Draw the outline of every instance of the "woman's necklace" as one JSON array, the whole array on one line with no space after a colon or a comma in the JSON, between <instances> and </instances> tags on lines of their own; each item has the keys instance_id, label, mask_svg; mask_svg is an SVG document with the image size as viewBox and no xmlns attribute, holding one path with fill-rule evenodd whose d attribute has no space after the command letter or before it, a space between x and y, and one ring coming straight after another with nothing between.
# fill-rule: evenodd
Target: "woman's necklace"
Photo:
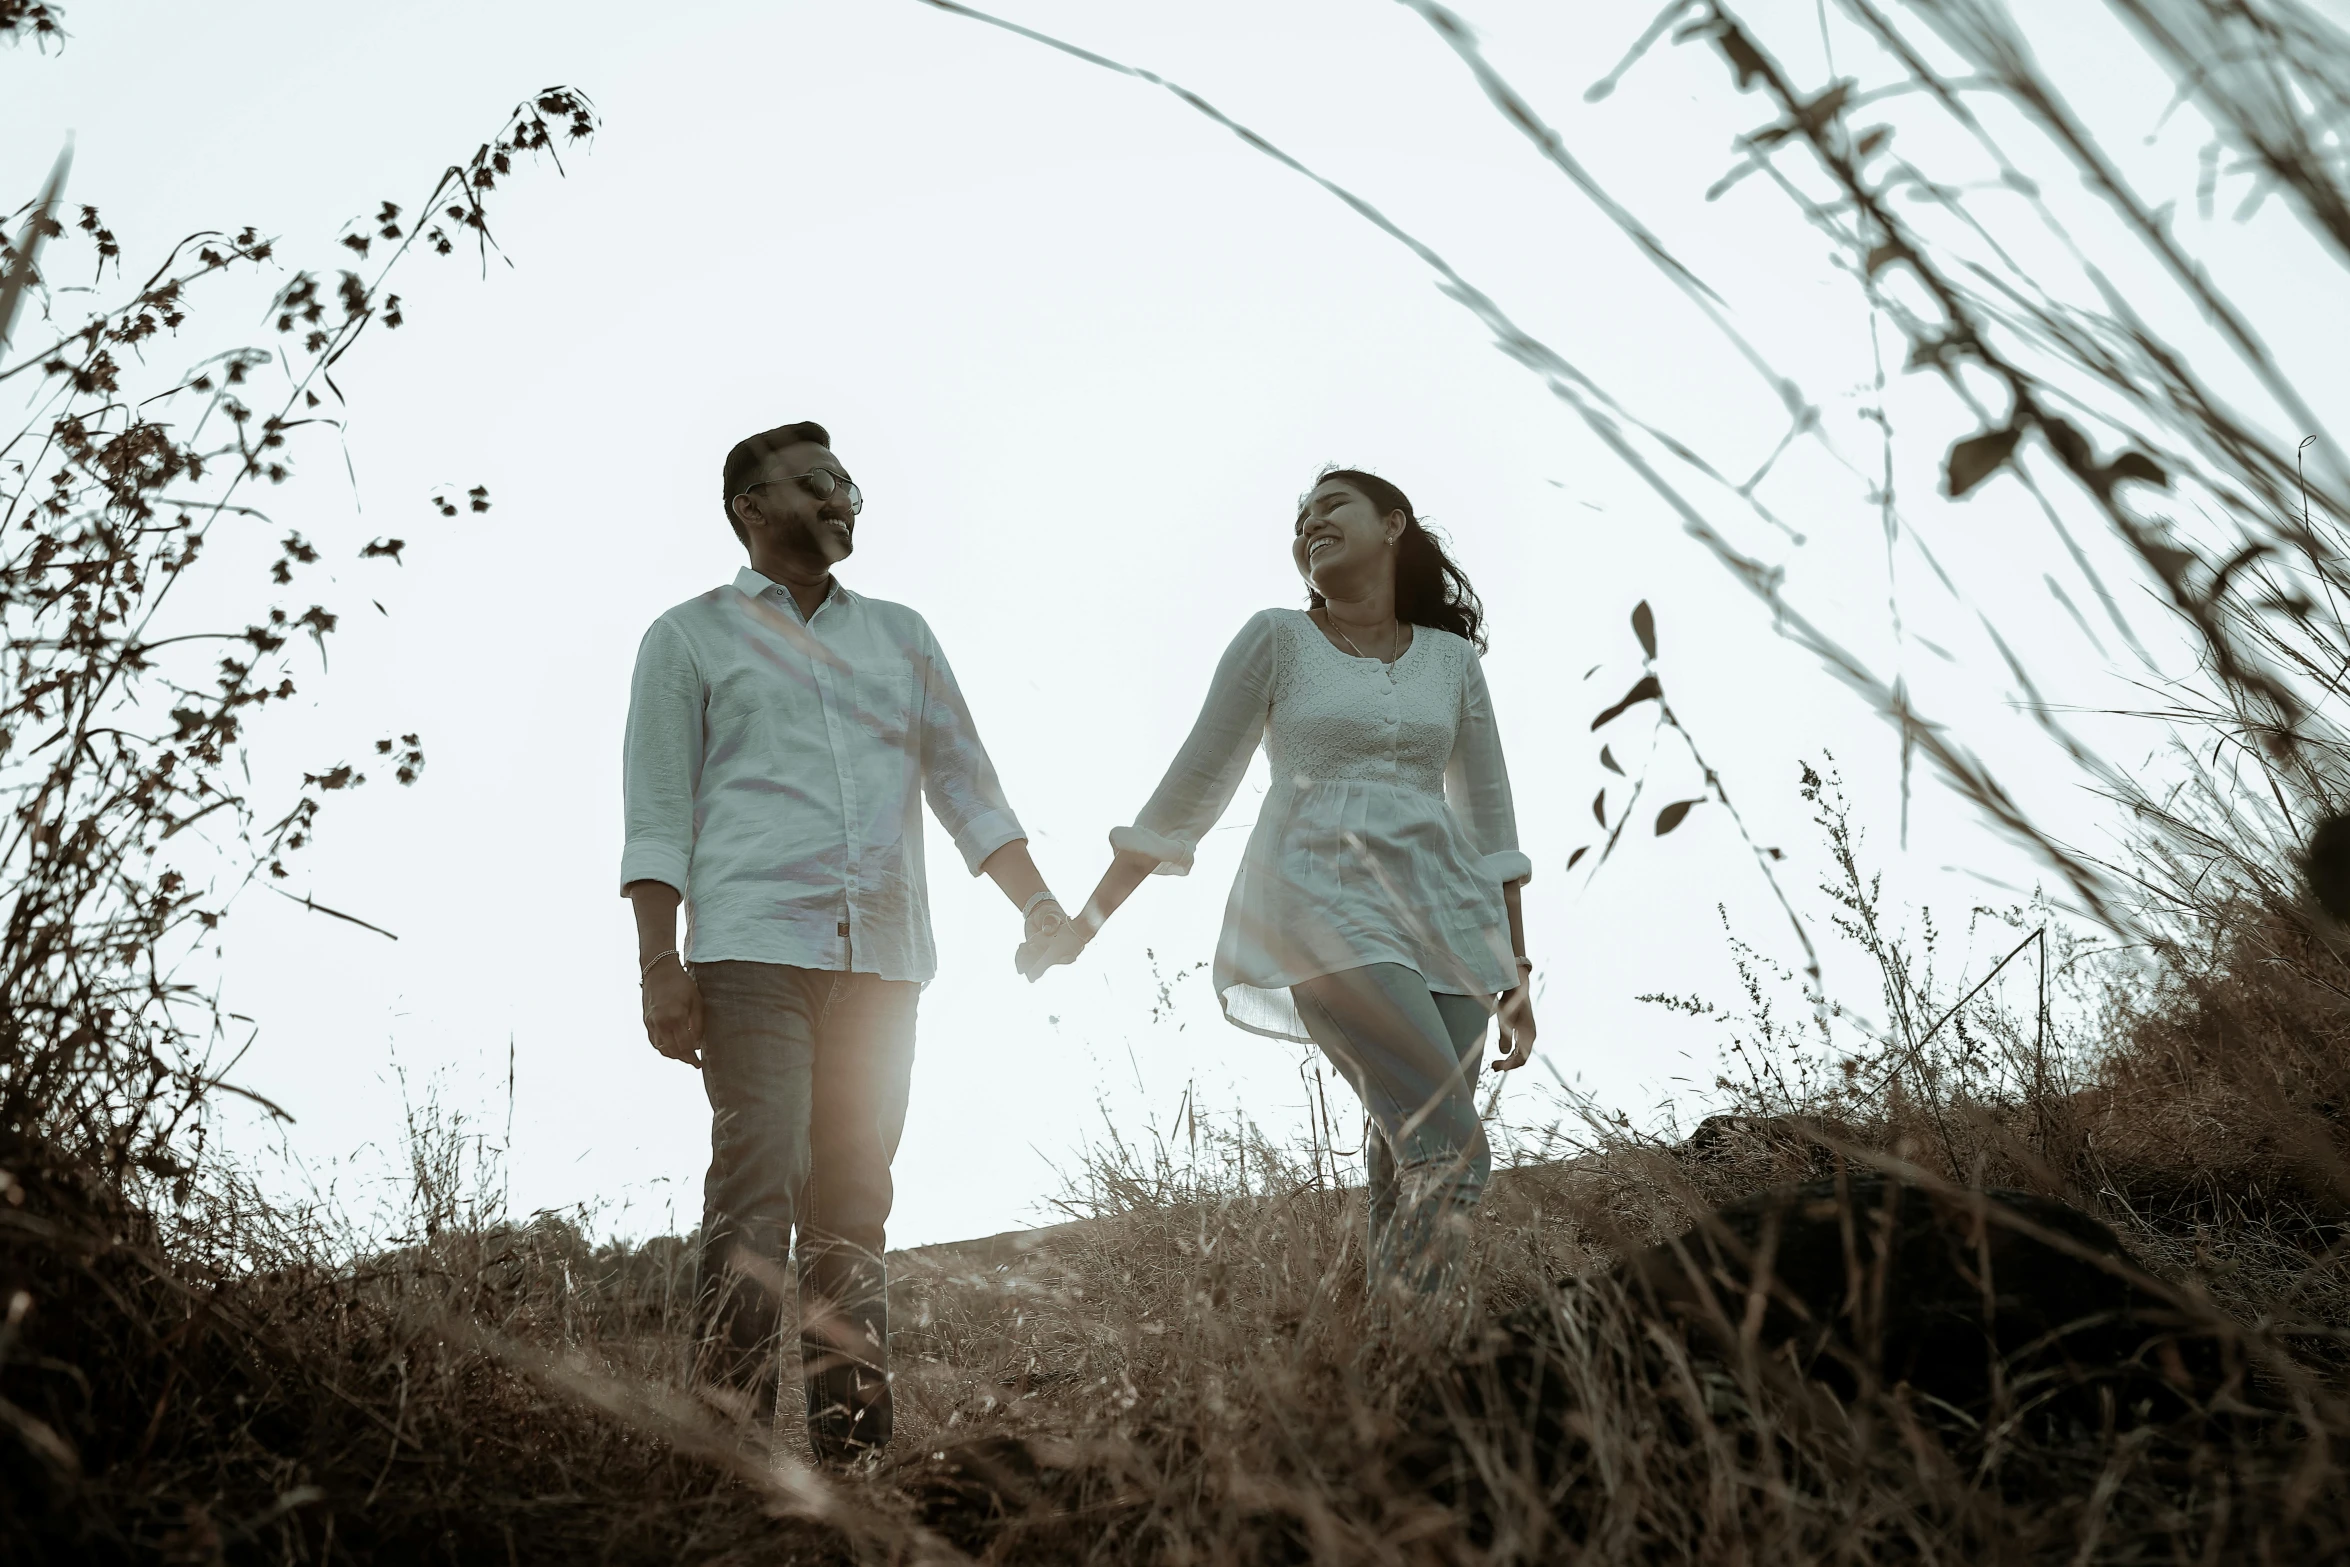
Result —
<instances>
[{"instance_id":1,"label":"woman's necklace","mask_svg":"<svg viewBox=\"0 0 2350 1567\"><path fill-rule=\"evenodd\" d=\"M1390 628L1389 651L1387 657L1378 661L1391 664L1400 652L1400 617L1391 618ZM1325 618L1330 627L1346 644L1358 658L1369 658L1333 617L1325 610Z\"/></svg>"}]
</instances>

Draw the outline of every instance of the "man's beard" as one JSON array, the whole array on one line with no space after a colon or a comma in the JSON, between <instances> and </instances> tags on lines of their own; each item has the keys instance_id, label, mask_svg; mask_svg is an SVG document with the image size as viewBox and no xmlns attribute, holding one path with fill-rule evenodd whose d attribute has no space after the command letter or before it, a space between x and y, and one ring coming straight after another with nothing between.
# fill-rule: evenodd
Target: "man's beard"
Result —
<instances>
[{"instance_id":1,"label":"man's beard","mask_svg":"<svg viewBox=\"0 0 2350 1567\"><path fill-rule=\"evenodd\" d=\"M835 529L821 516L801 524L799 532L801 546L808 554L831 565L836 564L853 553L853 521L845 533Z\"/></svg>"}]
</instances>

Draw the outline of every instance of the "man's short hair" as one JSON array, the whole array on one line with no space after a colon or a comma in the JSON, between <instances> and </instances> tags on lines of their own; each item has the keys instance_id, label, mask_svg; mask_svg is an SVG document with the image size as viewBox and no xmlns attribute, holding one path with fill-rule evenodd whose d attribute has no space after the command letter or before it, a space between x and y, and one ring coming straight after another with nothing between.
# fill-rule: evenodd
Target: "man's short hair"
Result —
<instances>
[{"instance_id":1,"label":"man's short hair","mask_svg":"<svg viewBox=\"0 0 2350 1567\"><path fill-rule=\"evenodd\" d=\"M752 474L777 450L797 444L812 444L829 448L831 439L824 426L814 421L802 421L777 427L746 438L736 443L726 456L723 469L724 491L722 502L729 524L739 540L747 545L747 533L732 509L731 500L743 491Z\"/></svg>"}]
</instances>

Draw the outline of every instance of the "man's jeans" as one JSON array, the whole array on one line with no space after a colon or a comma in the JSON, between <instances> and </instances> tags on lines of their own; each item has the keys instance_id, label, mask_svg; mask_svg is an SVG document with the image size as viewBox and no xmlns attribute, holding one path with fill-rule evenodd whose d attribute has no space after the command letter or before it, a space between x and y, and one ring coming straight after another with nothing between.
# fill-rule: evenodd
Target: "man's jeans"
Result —
<instances>
[{"instance_id":1,"label":"man's jeans","mask_svg":"<svg viewBox=\"0 0 2350 1567\"><path fill-rule=\"evenodd\" d=\"M886 1445L891 1433L884 1226L894 1198L890 1169L907 1112L919 984L857 974L733 960L693 966L704 1009L703 1079L713 1112L712 1160L706 1180L698 1301L702 1374L746 1392L762 1410L772 1409L779 1374L776 1356L792 1286L785 1267L797 1229L801 1346L811 1445L821 1457L845 1456Z\"/></svg>"}]
</instances>

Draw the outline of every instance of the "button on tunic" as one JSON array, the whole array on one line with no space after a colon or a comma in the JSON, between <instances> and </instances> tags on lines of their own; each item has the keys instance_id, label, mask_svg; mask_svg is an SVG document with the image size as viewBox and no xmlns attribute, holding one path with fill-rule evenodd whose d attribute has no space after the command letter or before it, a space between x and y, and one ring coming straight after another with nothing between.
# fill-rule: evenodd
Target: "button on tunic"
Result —
<instances>
[{"instance_id":1,"label":"button on tunic","mask_svg":"<svg viewBox=\"0 0 2350 1567\"><path fill-rule=\"evenodd\" d=\"M1491 704L1474 646L1449 632L1414 626L1411 644L1392 665L1339 652L1306 613L1266 610L1251 619L1227 649L1193 730L1135 824L1112 831L1115 848L1156 858L1160 873L1187 873L1200 838L1226 810L1260 742L1271 763L1271 782L1227 906L1212 976L1228 1020L1249 1031L1304 1041L1308 1036L1287 991L1302 980L1373 963L1399 963L1418 971L1435 992L1490 996L1518 983L1502 887L1530 876L1531 862L1518 848L1511 794Z\"/></svg>"}]
</instances>

